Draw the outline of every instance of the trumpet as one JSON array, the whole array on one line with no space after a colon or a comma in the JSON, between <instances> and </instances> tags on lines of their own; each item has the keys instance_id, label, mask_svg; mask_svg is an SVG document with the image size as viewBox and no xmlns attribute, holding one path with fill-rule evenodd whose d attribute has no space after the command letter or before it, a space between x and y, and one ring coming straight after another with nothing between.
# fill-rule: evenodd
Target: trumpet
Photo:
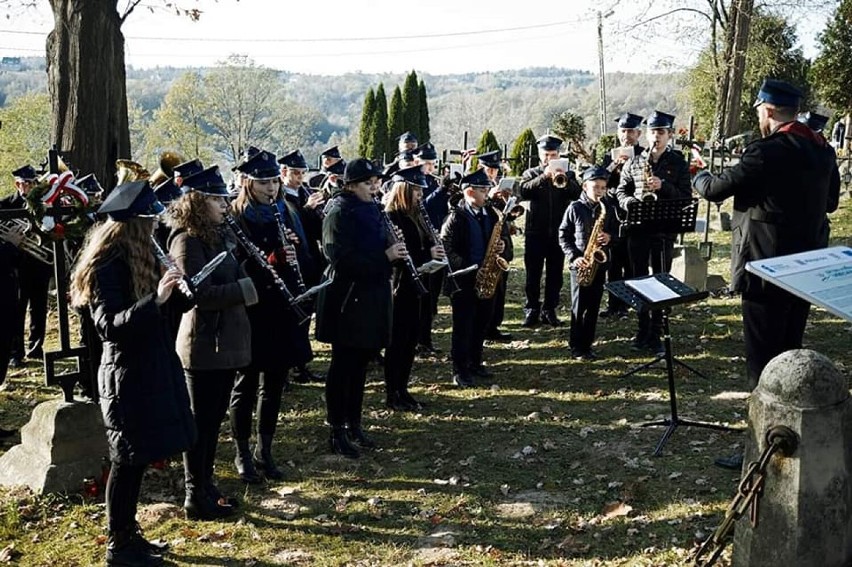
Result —
<instances>
[{"instance_id":1,"label":"trumpet","mask_svg":"<svg viewBox=\"0 0 852 567\"><path fill-rule=\"evenodd\" d=\"M26 220L18 218L14 218L0 222L0 239L12 243L16 235L22 233L22 238L17 246L22 250L34 258L48 265L52 265L54 260L53 250L42 245L40 237L31 231L31 224Z\"/></svg>"},{"instance_id":2,"label":"trumpet","mask_svg":"<svg viewBox=\"0 0 852 567\"><path fill-rule=\"evenodd\" d=\"M557 172L553 177L553 186L559 189L563 189L568 186L568 182L567 175L563 172Z\"/></svg>"}]
</instances>

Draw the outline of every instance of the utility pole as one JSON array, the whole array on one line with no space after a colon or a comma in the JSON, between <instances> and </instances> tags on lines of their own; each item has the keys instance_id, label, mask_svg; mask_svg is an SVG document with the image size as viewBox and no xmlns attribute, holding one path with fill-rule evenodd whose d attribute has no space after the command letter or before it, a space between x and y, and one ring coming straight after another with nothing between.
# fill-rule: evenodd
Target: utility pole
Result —
<instances>
[{"instance_id":1,"label":"utility pole","mask_svg":"<svg viewBox=\"0 0 852 567\"><path fill-rule=\"evenodd\" d=\"M599 109L600 135L606 134L606 125L607 121L606 112L606 96L605 81L604 64L603 41L603 19L612 15L614 11L610 10L606 14L602 14L599 10L597 13L598 19L598 45L599 67Z\"/></svg>"}]
</instances>

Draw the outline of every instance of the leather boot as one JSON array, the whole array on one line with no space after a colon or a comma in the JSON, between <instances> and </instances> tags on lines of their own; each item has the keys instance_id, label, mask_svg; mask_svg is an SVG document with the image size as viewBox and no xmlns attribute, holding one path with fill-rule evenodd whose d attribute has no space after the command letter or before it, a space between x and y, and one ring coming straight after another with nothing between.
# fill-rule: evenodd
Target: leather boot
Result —
<instances>
[{"instance_id":1,"label":"leather boot","mask_svg":"<svg viewBox=\"0 0 852 567\"><path fill-rule=\"evenodd\" d=\"M159 555L163 555L169 551L170 547L169 543L159 540L150 541L145 538L140 525L137 521L134 526L134 537L142 542L148 548L150 552Z\"/></svg>"},{"instance_id":2,"label":"leather boot","mask_svg":"<svg viewBox=\"0 0 852 567\"><path fill-rule=\"evenodd\" d=\"M216 520L228 517L234 513L234 509L229 506L223 506L211 499L206 490L199 488L191 488L187 490L184 506L187 519L196 520Z\"/></svg>"},{"instance_id":3,"label":"leather boot","mask_svg":"<svg viewBox=\"0 0 852 567\"><path fill-rule=\"evenodd\" d=\"M540 321L540 311L536 309L531 309L527 308L523 310L525 315L522 325L524 327L530 328L538 325Z\"/></svg>"},{"instance_id":4,"label":"leather boot","mask_svg":"<svg viewBox=\"0 0 852 567\"><path fill-rule=\"evenodd\" d=\"M150 548L145 544L143 539L137 538L135 527L122 530L111 532L109 536L106 554L106 565L117 567L146 567L163 565L163 557L151 552Z\"/></svg>"},{"instance_id":5,"label":"leather boot","mask_svg":"<svg viewBox=\"0 0 852 567\"><path fill-rule=\"evenodd\" d=\"M277 466L273 458L271 450L273 439L273 435L259 435L259 442L254 451L254 464L259 470L263 471L266 477L273 480L282 480L285 475Z\"/></svg>"},{"instance_id":6,"label":"leather boot","mask_svg":"<svg viewBox=\"0 0 852 567\"><path fill-rule=\"evenodd\" d=\"M351 443L344 427L334 427L331 432L330 441L330 448L333 453L352 459L356 459L360 457L360 454L357 448Z\"/></svg>"},{"instance_id":7,"label":"leather boot","mask_svg":"<svg viewBox=\"0 0 852 567\"><path fill-rule=\"evenodd\" d=\"M235 443L237 448L237 453L234 462L240 479L247 484L259 484L262 480L255 467L253 462L248 439L235 439Z\"/></svg>"},{"instance_id":8,"label":"leather boot","mask_svg":"<svg viewBox=\"0 0 852 567\"><path fill-rule=\"evenodd\" d=\"M374 440L367 436L359 423L355 424L351 424L347 426L348 438L358 447L362 449L375 449L377 446Z\"/></svg>"}]
</instances>

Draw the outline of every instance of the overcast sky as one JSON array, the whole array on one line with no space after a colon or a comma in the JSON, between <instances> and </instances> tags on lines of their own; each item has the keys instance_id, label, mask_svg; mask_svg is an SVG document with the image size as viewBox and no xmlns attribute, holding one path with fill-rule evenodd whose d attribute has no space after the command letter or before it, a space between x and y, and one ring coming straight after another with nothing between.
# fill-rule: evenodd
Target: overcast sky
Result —
<instances>
[{"instance_id":1,"label":"overcast sky","mask_svg":"<svg viewBox=\"0 0 852 567\"><path fill-rule=\"evenodd\" d=\"M654 11L640 13L641 0L566 0L548 3L519 0L493 0L489 2L457 0L407 2L379 0L174 0L180 5L204 10L200 21L194 22L163 7L166 0L145 0L122 26L126 39L126 62L135 67L174 66L211 66L233 54L247 55L259 64L288 71L321 74L340 74L348 72L403 72L411 70L435 74L493 71L534 66L557 66L598 72L597 11L615 10L604 22L605 71L672 71L693 62L705 39L699 32L683 38L677 31L695 20L664 19L661 25L633 27L636 22L654 15ZM44 53L44 39L54 24L47 0L38 0L39 8L15 13L0 24L0 56L38 56ZM800 35L806 56L815 55L814 36L824 26L825 16L801 18ZM122 8L128 0L119 0Z\"/></svg>"}]
</instances>

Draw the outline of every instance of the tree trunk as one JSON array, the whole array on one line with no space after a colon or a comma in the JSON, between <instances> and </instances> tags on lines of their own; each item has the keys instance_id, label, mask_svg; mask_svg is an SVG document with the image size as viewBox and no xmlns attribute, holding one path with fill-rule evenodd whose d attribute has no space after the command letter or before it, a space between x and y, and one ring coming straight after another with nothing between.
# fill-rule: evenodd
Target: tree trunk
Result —
<instances>
[{"instance_id":1,"label":"tree trunk","mask_svg":"<svg viewBox=\"0 0 852 567\"><path fill-rule=\"evenodd\" d=\"M737 0L732 6L734 19L731 23L734 31L733 37L732 62L729 69L730 75L727 95L725 123L723 131L729 136L739 133L743 82L752 17L754 0Z\"/></svg>"},{"instance_id":2,"label":"tree trunk","mask_svg":"<svg viewBox=\"0 0 852 567\"><path fill-rule=\"evenodd\" d=\"M130 157L130 143L126 94L124 40L120 27L121 20L116 9L116 0L49 0L54 16L54 28L47 38L47 63L48 85L52 108L52 140L81 175L93 172L106 190L113 187L115 176L115 159Z\"/></svg>"}]
</instances>

